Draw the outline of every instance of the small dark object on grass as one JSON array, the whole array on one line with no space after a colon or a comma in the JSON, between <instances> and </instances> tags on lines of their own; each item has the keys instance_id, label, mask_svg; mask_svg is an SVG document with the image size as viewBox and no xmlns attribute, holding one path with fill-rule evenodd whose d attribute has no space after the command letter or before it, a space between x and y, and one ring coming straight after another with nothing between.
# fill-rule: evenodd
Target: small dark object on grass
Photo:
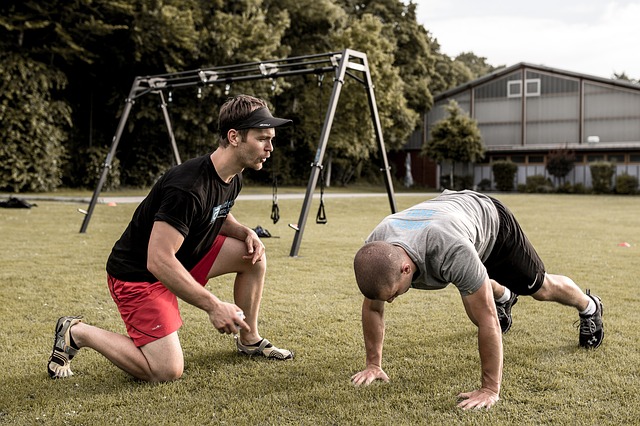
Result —
<instances>
[{"instance_id":1,"label":"small dark object on grass","mask_svg":"<svg viewBox=\"0 0 640 426\"><path fill-rule=\"evenodd\" d=\"M32 207L37 207L37 204L33 204L26 201L26 200L14 197L10 197L7 201L4 201L0 202L0 207L5 208L24 208L29 209Z\"/></svg>"}]
</instances>

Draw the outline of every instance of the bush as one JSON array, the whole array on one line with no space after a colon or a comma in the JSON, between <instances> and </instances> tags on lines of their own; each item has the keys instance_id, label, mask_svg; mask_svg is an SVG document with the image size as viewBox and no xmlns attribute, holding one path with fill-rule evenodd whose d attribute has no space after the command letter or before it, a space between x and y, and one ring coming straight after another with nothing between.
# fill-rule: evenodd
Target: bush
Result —
<instances>
[{"instance_id":1,"label":"bush","mask_svg":"<svg viewBox=\"0 0 640 426\"><path fill-rule=\"evenodd\" d=\"M553 185L550 179L542 175L531 175L526 178L525 192L530 193L548 193L553 192Z\"/></svg>"},{"instance_id":2,"label":"bush","mask_svg":"<svg viewBox=\"0 0 640 426\"><path fill-rule=\"evenodd\" d=\"M485 178L486 179L483 179L478 183L477 188L478 190L483 192L485 191L489 191L491 188L491 182L490 180Z\"/></svg>"},{"instance_id":3,"label":"bush","mask_svg":"<svg viewBox=\"0 0 640 426\"><path fill-rule=\"evenodd\" d=\"M493 163L492 166L492 170L494 175L494 179L496 184L496 188L500 191L512 191L514 187L514 180L517 170L517 165L511 161L505 160L501 160Z\"/></svg>"},{"instance_id":4,"label":"bush","mask_svg":"<svg viewBox=\"0 0 640 426\"><path fill-rule=\"evenodd\" d=\"M610 193L612 186L612 179L615 173L615 166L612 162L600 161L598 162L594 162L590 164L590 169L592 177L592 188L595 193Z\"/></svg>"},{"instance_id":5,"label":"bush","mask_svg":"<svg viewBox=\"0 0 640 426\"><path fill-rule=\"evenodd\" d=\"M71 109L66 102L55 99L66 86L67 80L64 74L49 65L31 60L15 54L2 52L0 56L0 132L2 139L0 146L0 190L12 192L35 191L51 191L60 186L62 179L62 164L67 153L64 144L68 137L67 132L71 125Z\"/></svg>"},{"instance_id":6,"label":"bush","mask_svg":"<svg viewBox=\"0 0 640 426\"><path fill-rule=\"evenodd\" d=\"M65 184L71 187L88 188L92 189L96 187L109 151L109 147L97 147L86 147L77 149L73 156L66 165L65 178ZM111 163L111 167L101 190L112 190L120 187L120 164L118 159L114 158Z\"/></svg>"},{"instance_id":7,"label":"bush","mask_svg":"<svg viewBox=\"0 0 640 426\"><path fill-rule=\"evenodd\" d=\"M589 193L589 191L585 186L583 183L576 183L573 187L573 193L576 194L585 194Z\"/></svg>"},{"instance_id":8,"label":"bush","mask_svg":"<svg viewBox=\"0 0 640 426\"><path fill-rule=\"evenodd\" d=\"M627 195L632 194L636 194L638 188L639 182L637 177L625 173L620 175L616 177L615 192L618 194L623 194Z\"/></svg>"},{"instance_id":9,"label":"bush","mask_svg":"<svg viewBox=\"0 0 640 426\"><path fill-rule=\"evenodd\" d=\"M458 176L460 175L454 175L454 186L450 185L450 178L447 174L447 176L441 176L441 186L444 188L458 191L466 189L473 189L473 175Z\"/></svg>"}]
</instances>

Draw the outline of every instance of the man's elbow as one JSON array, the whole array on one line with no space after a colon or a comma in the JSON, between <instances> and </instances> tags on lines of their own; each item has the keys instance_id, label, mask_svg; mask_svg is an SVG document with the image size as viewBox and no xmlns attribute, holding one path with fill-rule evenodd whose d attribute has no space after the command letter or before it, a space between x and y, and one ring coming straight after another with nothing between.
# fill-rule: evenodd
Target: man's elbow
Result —
<instances>
[{"instance_id":1,"label":"man's elbow","mask_svg":"<svg viewBox=\"0 0 640 426\"><path fill-rule=\"evenodd\" d=\"M162 268L166 263L160 256L154 255L148 255L147 260L147 270L152 274L158 278L161 274Z\"/></svg>"}]
</instances>

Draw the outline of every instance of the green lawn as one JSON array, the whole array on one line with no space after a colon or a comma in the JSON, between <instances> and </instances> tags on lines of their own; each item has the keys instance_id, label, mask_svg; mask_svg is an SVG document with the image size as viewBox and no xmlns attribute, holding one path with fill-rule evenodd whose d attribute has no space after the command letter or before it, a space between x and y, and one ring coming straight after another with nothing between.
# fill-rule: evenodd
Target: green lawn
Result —
<instances>
[{"instance_id":1,"label":"green lawn","mask_svg":"<svg viewBox=\"0 0 640 426\"><path fill-rule=\"evenodd\" d=\"M3 323L0 344L5 368L0 383L0 424L100 425L104 424L355 425L462 424L485 425L569 425L636 424L640 418L640 357L639 346L640 298L637 281L640 237L640 197L496 194L514 212L551 272L567 275L603 299L606 337L601 347L593 352L578 347L575 310L523 297L513 310L514 326L504 338L505 365L500 402L490 411L463 412L455 407L457 393L478 387L480 375L475 328L466 317L459 295L453 288L432 292L412 290L388 307L384 367L392 382L363 388L352 387L348 378L364 366L364 352L360 321L360 296L351 271L352 257L373 227L390 211L385 193L379 197L325 200L328 224L315 225L315 199L298 258L288 257L294 233L286 224L298 221L302 200L279 200L281 219L275 226L270 220L271 201L237 201L233 215L251 227L262 225L276 238L266 239L269 268L261 315L261 333L275 344L293 350L297 357L290 363L245 358L236 354L232 338L216 333L204 313L183 303L182 312L185 323L180 332L186 364L184 377L176 382L154 385L136 382L91 350L83 349L73 361L74 377L53 381L45 373L56 320L60 315L84 315L88 323L123 333L124 328L106 287L104 264L113 243L120 236L136 205L97 206L86 234L79 234L84 204L43 201L31 210L0 209L0 228L3 244L0 254L0 313ZM231 278L210 281L209 288L222 299L231 300ZM418 196L401 196L397 200L400 210L423 200Z\"/></svg>"}]
</instances>

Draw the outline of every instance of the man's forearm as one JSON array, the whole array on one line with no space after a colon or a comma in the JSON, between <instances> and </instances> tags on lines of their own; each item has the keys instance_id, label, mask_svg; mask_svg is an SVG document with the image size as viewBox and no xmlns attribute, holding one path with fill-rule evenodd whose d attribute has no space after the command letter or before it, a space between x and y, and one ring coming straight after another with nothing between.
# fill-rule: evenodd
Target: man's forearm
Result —
<instances>
[{"instance_id":1,"label":"man's forearm","mask_svg":"<svg viewBox=\"0 0 640 426\"><path fill-rule=\"evenodd\" d=\"M381 367L382 359L382 352L385 330L383 312L371 309L367 300L364 301L362 311L362 318L363 332L365 344L366 356L366 361L367 365L373 365Z\"/></svg>"}]
</instances>

